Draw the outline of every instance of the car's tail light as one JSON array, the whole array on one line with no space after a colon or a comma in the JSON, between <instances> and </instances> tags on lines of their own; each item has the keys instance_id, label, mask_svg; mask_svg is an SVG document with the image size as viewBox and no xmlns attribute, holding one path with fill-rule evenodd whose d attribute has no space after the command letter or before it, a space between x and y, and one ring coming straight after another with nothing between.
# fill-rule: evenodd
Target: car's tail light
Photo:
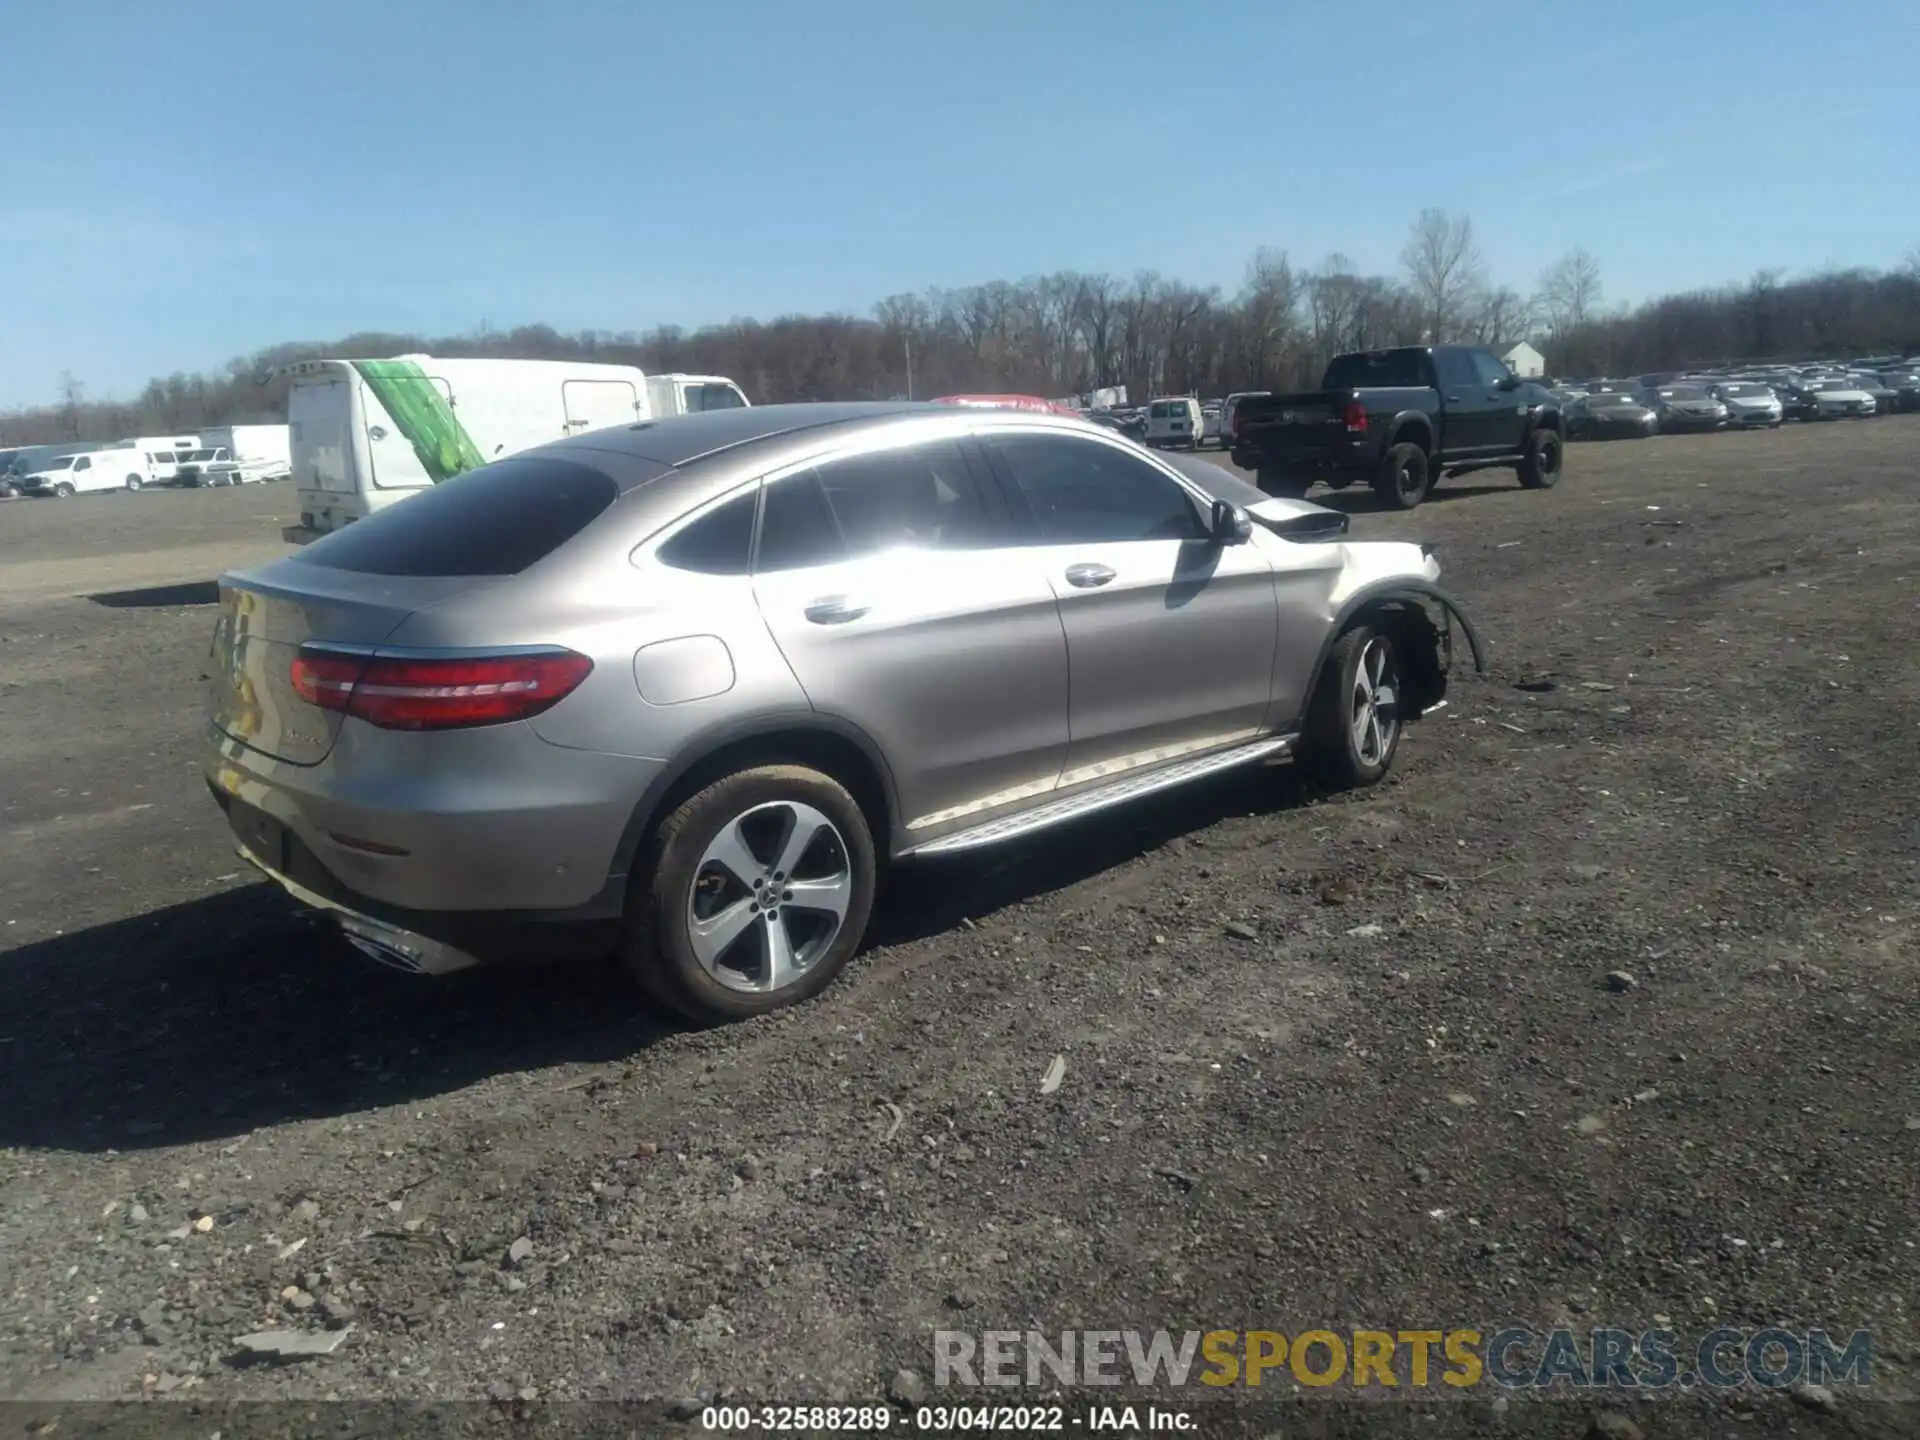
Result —
<instances>
[{"instance_id":1,"label":"car's tail light","mask_svg":"<svg viewBox=\"0 0 1920 1440\"><path fill-rule=\"evenodd\" d=\"M310 704L362 719L381 728L413 730L460 728L524 720L547 710L579 686L594 667L589 658L564 649L510 655L421 658L355 655L315 648L302 651L292 663L291 680L295 692Z\"/></svg>"},{"instance_id":2,"label":"car's tail light","mask_svg":"<svg viewBox=\"0 0 1920 1440\"><path fill-rule=\"evenodd\" d=\"M1364 405L1359 399L1349 401L1345 409L1344 422L1346 430L1351 433L1364 433L1368 427L1368 416Z\"/></svg>"}]
</instances>

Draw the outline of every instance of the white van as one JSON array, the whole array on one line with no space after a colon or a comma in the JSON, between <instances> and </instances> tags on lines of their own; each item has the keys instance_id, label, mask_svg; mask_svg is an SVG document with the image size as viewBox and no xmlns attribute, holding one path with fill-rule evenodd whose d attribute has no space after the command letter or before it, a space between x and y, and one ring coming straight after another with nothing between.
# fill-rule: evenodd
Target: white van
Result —
<instances>
[{"instance_id":1,"label":"white van","mask_svg":"<svg viewBox=\"0 0 1920 1440\"><path fill-rule=\"evenodd\" d=\"M146 456L136 449L102 448L80 453L72 453L42 460L34 468L15 478L23 493L64 498L83 492L113 490L137 491L152 483L153 477Z\"/></svg>"},{"instance_id":2,"label":"white van","mask_svg":"<svg viewBox=\"0 0 1920 1440\"><path fill-rule=\"evenodd\" d=\"M178 477L177 462L182 454L199 448L203 442L198 434L175 434L138 436L116 441L110 449L133 449L145 455L151 479L148 483L159 484L173 484Z\"/></svg>"},{"instance_id":3,"label":"white van","mask_svg":"<svg viewBox=\"0 0 1920 1440\"><path fill-rule=\"evenodd\" d=\"M1200 402L1194 397L1166 397L1152 400L1149 405L1145 441L1149 446L1160 447L1177 446L1192 449L1199 449L1204 426Z\"/></svg>"},{"instance_id":4,"label":"white van","mask_svg":"<svg viewBox=\"0 0 1920 1440\"><path fill-rule=\"evenodd\" d=\"M282 531L288 542L300 545L459 473L515 453L588 431L701 410L748 405L736 383L718 376L647 375L636 367L512 359L443 359L418 354L386 359L323 359L288 366L291 467L297 490L299 523Z\"/></svg>"}]
</instances>

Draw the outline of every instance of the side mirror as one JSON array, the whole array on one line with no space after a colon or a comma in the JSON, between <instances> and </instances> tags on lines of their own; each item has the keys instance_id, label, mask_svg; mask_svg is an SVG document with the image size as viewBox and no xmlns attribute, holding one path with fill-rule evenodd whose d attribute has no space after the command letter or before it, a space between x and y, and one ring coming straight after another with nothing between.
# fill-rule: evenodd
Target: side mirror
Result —
<instances>
[{"instance_id":1,"label":"side mirror","mask_svg":"<svg viewBox=\"0 0 1920 1440\"><path fill-rule=\"evenodd\" d=\"M1498 387L1501 391L1510 392L1518 389L1522 383L1520 377L1510 372L1499 381Z\"/></svg>"},{"instance_id":2,"label":"side mirror","mask_svg":"<svg viewBox=\"0 0 1920 1440\"><path fill-rule=\"evenodd\" d=\"M1247 543L1252 536L1252 523L1249 517L1228 501L1217 499L1212 504L1209 520L1209 535L1214 542L1223 545L1235 545Z\"/></svg>"}]
</instances>

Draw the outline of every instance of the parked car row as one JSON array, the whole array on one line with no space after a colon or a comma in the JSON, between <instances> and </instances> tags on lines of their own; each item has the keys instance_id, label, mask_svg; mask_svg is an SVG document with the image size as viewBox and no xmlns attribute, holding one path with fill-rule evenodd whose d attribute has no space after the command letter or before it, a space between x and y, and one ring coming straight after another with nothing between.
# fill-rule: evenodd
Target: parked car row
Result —
<instances>
[{"instance_id":1,"label":"parked car row","mask_svg":"<svg viewBox=\"0 0 1920 1440\"><path fill-rule=\"evenodd\" d=\"M0 494L65 498L87 492L118 490L137 491L157 486L220 487L291 478L289 425L281 424L223 426L195 434L130 437L113 443L78 442L0 450Z\"/></svg>"},{"instance_id":2,"label":"parked car row","mask_svg":"<svg viewBox=\"0 0 1920 1440\"><path fill-rule=\"evenodd\" d=\"M1569 439L1640 438L1657 433L1778 427L1787 420L1832 420L1920 410L1920 360L1880 360L1880 368L1824 366L1774 366L1731 372L1649 374L1630 378L1553 382L1553 392L1563 406Z\"/></svg>"}]
</instances>

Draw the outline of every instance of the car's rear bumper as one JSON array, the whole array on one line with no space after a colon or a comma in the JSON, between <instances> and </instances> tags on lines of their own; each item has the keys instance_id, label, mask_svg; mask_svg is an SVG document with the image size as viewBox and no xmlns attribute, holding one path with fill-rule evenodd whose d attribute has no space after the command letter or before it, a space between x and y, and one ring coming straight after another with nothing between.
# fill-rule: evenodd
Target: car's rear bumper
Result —
<instances>
[{"instance_id":1,"label":"car's rear bumper","mask_svg":"<svg viewBox=\"0 0 1920 1440\"><path fill-rule=\"evenodd\" d=\"M209 725L205 774L238 842L264 867L311 892L367 916L457 944L467 921L492 914L550 915L599 906L618 885L622 842L638 807L662 769L661 762L552 746L521 724L423 736L377 731L351 720L370 735L343 734L326 760L298 766L251 749Z\"/></svg>"},{"instance_id":2,"label":"car's rear bumper","mask_svg":"<svg viewBox=\"0 0 1920 1440\"><path fill-rule=\"evenodd\" d=\"M240 856L284 889L294 900L335 918L352 944L373 958L411 973L437 975L456 972L482 963L482 958L444 941L378 919L310 889L278 871L243 844L236 847Z\"/></svg>"}]
</instances>

